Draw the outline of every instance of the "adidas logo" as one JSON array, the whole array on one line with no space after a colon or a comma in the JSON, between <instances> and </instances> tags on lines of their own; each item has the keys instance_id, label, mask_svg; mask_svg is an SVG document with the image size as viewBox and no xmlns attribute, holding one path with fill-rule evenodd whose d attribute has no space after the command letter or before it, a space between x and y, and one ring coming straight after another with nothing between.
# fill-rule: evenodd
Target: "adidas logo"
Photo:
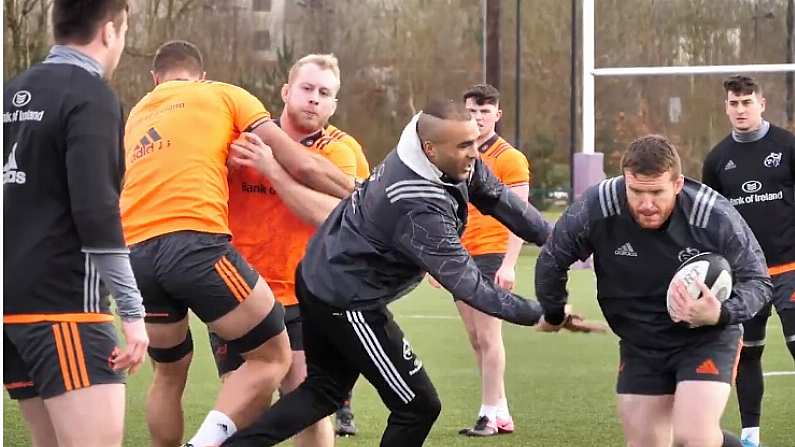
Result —
<instances>
[{"instance_id":1,"label":"adidas logo","mask_svg":"<svg viewBox=\"0 0 795 447\"><path fill-rule=\"evenodd\" d=\"M729 160L726 165L725 164L724 170L729 170L734 169L737 167L733 160Z\"/></svg>"},{"instance_id":2,"label":"adidas logo","mask_svg":"<svg viewBox=\"0 0 795 447\"><path fill-rule=\"evenodd\" d=\"M14 144L10 153L7 161L3 167L3 184L9 183L22 184L26 183L26 172L19 170L18 164L16 158L17 143Z\"/></svg>"},{"instance_id":3,"label":"adidas logo","mask_svg":"<svg viewBox=\"0 0 795 447\"><path fill-rule=\"evenodd\" d=\"M720 375L719 371L717 367L712 359L707 359L699 365L697 369L696 368L696 373L701 374L716 375Z\"/></svg>"},{"instance_id":4,"label":"adidas logo","mask_svg":"<svg viewBox=\"0 0 795 447\"><path fill-rule=\"evenodd\" d=\"M621 246L616 249L614 253L616 255L625 256L636 257L638 256L637 252L633 249L632 245L628 242Z\"/></svg>"}]
</instances>

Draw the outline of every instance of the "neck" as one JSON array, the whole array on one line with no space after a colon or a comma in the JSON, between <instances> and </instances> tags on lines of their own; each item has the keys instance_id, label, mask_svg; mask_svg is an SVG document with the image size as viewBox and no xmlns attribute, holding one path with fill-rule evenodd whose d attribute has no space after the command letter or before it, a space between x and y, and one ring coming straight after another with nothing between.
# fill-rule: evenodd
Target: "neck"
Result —
<instances>
[{"instance_id":1,"label":"neck","mask_svg":"<svg viewBox=\"0 0 795 447\"><path fill-rule=\"evenodd\" d=\"M739 131L735 129L732 130L732 137L736 142L745 143L753 142L758 141L765 137L768 132L770 128L770 123L763 119L758 126L753 129L748 130L744 131Z\"/></svg>"},{"instance_id":2,"label":"neck","mask_svg":"<svg viewBox=\"0 0 795 447\"><path fill-rule=\"evenodd\" d=\"M496 135L496 133L493 129L492 131L484 136L479 136L476 142L478 146L478 147L483 144L495 135Z\"/></svg>"},{"instance_id":3,"label":"neck","mask_svg":"<svg viewBox=\"0 0 795 447\"><path fill-rule=\"evenodd\" d=\"M65 63L79 66L99 76L109 76L106 67L103 63L103 58L106 54L102 49L93 44L84 45L62 44L55 44L50 50L43 63Z\"/></svg>"},{"instance_id":4,"label":"neck","mask_svg":"<svg viewBox=\"0 0 795 447\"><path fill-rule=\"evenodd\" d=\"M292 139L299 142L319 131L319 128L308 130L294 124L286 110L286 105L285 109L280 116L280 124L283 131Z\"/></svg>"},{"instance_id":5,"label":"neck","mask_svg":"<svg viewBox=\"0 0 795 447\"><path fill-rule=\"evenodd\" d=\"M195 81L201 78L192 73L188 71L184 70L172 70L165 73L160 78L159 82L162 83L170 81Z\"/></svg>"},{"instance_id":6,"label":"neck","mask_svg":"<svg viewBox=\"0 0 795 447\"><path fill-rule=\"evenodd\" d=\"M98 62L103 68L103 70L107 70L104 60L106 53L101 45L100 45L93 42L86 45L68 44L62 45L72 49L78 51L91 58Z\"/></svg>"}]
</instances>

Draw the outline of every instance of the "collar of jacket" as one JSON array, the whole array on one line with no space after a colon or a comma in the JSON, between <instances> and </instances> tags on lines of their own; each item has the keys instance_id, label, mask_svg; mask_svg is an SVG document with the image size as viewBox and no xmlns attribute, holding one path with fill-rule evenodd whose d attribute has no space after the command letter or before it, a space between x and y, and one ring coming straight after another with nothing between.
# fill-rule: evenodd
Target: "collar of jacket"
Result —
<instances>
[{"instance_id":1,"label":"collar of jacket","mask_svg":"<svg viewBox=\"0 0 795 447\"><path fill-rule=\"evenodd\" d=\"M104 73L102 65L97 61L91 57L71 47L64 45L54 45L51 49L43 63L50 63L74 65L79 67L98 77L102 78Z\"/></svg>"},{"instance_id":2,"label":"collar of jacket","mask_svg":"<svg viewBox=\"0 0 795 447\"><path fill-rule=\"evenodd\" d=\"M407 167L420 176L428 180L441 185L456 186L452 183L445 182L442 178L443 174L427 157L423 151L417 129L417 124L422 111L419 111L410 121L403 130L397 146L397 154L399 158Z\"/></svg>"}]
</instances>

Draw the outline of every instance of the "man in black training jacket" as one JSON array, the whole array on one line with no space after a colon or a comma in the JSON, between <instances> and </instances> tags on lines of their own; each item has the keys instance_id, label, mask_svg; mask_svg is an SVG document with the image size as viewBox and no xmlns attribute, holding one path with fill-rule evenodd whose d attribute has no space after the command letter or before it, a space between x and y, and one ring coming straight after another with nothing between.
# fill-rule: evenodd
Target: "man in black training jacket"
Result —
<instances>
[{"instance_id":1,"label":"man in black training jacket","mask_svg":"<svg viewBox=\"0 0 795 447\"><path fill-rule=\"evenodd\" d=\"M517 324L532 325L539 323L541 309L537 302L524 299L497 286L479 270L458 239L466 225L468 200L486 214L493 215L523 239L541 246L548 237L550 227L537 211L510 191L480 162L476 145L478 127L462 103L435 100L405 127L398 145L362 186L340 204L312 238L297 274L297 292L304 321L304 342L309 372L306 381L293 392L283 397L252 426L229 438L223 446L274 445L337 409L360 373L377 389L391 413L381 446L421 446L442 407L425 370L386 305L410 292L428 272L454 295L483 312ZM588 331L592 326L576 317L567 314L568 329ZM541 322L542 329L552 329Z\"/></svg>"},{"instance_id":2,"label":"man in black training jacket","mask_svg":"<svg viewBox=\"0 0 795 447\"><path fill-rule=\"evenodd\" d=\"M761 249L752 232L727 200L709 187L682 176L680 158L674 146L664 137L651 135L633 141L621 159L622 176L607 179L587 190L581 199L570 206L556 224L552 235L543 248L536 265L536 293L543 308L546 323L553 324L563 321L568 267L577 260L585 260L593 253L599 304L610 327L619 336L620 360L617 385L618 406L627 445L649 447L695 446L703 447L740 447L738 438L720 431L720 418L728 399L742 331L739 323L750 318L770 300L771 286ZM734 285L731 295L722 303L701 281L696 281L703 295L700 300L692 300L682 283L674 283L670 311L666 299L669 284L680 263L704 251L723 255L731 265Z\"/></svg>"}]
</instances>

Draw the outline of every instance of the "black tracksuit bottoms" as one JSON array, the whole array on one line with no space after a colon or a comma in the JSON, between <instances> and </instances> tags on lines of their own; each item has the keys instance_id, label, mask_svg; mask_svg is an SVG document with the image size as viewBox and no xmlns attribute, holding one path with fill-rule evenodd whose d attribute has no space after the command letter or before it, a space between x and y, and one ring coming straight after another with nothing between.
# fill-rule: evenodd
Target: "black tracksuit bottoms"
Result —
<instances>
[{"instance_id":1,"label":"black tracksuit bottoms","mask_svg":"<svg viewBox=\"0 0 795 447\"><path fill-rule=\"evenodd\" d=\"M302 279L299 265L296 277L296 290L303 320L304 347L308 373L307 378L297 389L281 398L252 425L239 431L222 446L271 446L291 437L339 408L361 373L372 384L391 413L380 446L385 447L409 447L422 445L441 410L441 403L420 359L415 355L403 333L385 306L357 311L340 309L327 305L309 292Z\"/></svg>"}]
</instances>

